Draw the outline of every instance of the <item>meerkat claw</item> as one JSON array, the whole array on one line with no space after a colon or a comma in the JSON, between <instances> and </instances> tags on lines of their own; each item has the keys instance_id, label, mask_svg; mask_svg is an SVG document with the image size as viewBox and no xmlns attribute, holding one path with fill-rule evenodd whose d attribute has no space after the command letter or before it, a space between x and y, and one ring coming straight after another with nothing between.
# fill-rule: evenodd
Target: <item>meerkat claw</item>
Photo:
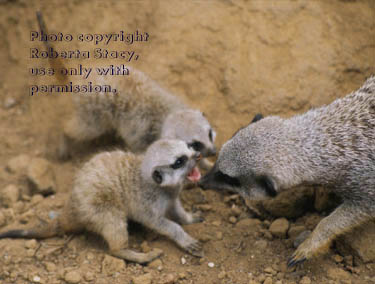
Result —
<instances>
[{"instance_id":1,"label":"meerkat claw","mask_svg":"<svg viewBox=\"0 0 375 284\"><path fill-rule=\"evenodd\" d=\"M304 257L300 259L296 259L296 256L292 256L289 260L287 265L289 268L295 266L304 262L305 260L306 262L306 258Z\"/></svg>"},{"instance_id":2,"label":"meerkat claw","mask_svg":"<svg viewBox=\"0 0 375 284\"><path fill-rule=\"evenodd\" d=\"M202 245L199 241L195 241L195 242L186 247L186 248L184 249L192 255L198 257L203 257Z\"/></svg>"}]
</instances>

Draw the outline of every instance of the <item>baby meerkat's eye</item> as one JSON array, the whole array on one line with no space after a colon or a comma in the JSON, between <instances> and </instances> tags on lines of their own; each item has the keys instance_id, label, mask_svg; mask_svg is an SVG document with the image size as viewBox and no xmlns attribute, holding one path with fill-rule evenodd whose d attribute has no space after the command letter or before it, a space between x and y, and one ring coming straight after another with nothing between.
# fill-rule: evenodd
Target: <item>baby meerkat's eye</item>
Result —
<instances>
[{"instance_id":1,"label":"baby meerkat's eye","mask_svg":"<svg viewBox=\"0 0 375 284\"><path fill-rule=\"evenodd\" d=\"M188 146L192 148L196 151L200 151L204 149L204 147L203 143L202 143L198 141L193 141L193 142L188 144Z\"/></svg>"},{"instance_id":2,"label":"baby meerkat's eye","mask_svg":"<svg viewBox=\"0 0 375 284\"><path fill-rule=\"evenodd\" d=\"M185 156L182 156L178 158L177 159L171 166L171 168L176 169L183 167L186 163L188 159L188 157L184 155Z\"/></svg>"},{"instance_id":3,"label":"baby meerkat's eye","mask_svg":"<svg viewBox=\"0 0 375 284\"><path fill-rule=\"evenodd\" d=\"M213 141L213 133L211 128L209 131L209 138L212 143Z\"/></svg>"}]
</instances>

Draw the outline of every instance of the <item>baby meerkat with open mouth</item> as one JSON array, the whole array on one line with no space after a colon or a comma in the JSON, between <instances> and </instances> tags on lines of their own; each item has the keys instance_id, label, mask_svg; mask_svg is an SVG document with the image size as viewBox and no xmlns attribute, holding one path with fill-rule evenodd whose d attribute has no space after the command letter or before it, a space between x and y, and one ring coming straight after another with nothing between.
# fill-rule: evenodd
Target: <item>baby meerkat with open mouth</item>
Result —
<instances>
[{"instance_id":1,"label":"baby meerkat with open mouth","mask_svg":"<svg viewBox=\"0 0 375 284\"><path fill-rule=\"evenodd\" d=\"M127 220L133 220L173 240L183 249L195 256L202 256L202 244L186 233L179 224L189 224L202 221L200 215L186 212L180 202L179 195L184 185L188 182L197 182L200 178L200 173L196 166L197 162L201 159L201 154L190 148L185 142L179 140L163 139L152 143L143 156L123 151L105 152L98 154L88 161L77 174L72 192L61 214L50 223L37 226L33 228L10 230L0 234L0 238L47 238L66 233L75 233L84 230L95 232L100 235L107 241L109 248L109 254L127 260L139 263L147 263L161 255L161 250L155 249L148 253L136 252L128 248L128 241Z\"/></svg>"}]
</instances>

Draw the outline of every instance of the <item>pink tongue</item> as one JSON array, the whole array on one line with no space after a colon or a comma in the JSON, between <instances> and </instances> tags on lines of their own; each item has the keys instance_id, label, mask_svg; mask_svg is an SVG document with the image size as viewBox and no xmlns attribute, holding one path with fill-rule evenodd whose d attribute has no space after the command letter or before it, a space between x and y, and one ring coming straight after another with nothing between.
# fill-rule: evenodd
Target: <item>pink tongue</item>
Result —
<instances>
[{"instance_id":1,"label":"pink tongue","mask_svg":"<svg viewBox=\"0 0 375 284\"><path fill-rule=\"evenodd\" d=\"M187 177L190 181L194 182L198 182L200 180L201 176L201 174L197 167L194 167L190 173L189 173Z\"/></svg>"}]
</instances>

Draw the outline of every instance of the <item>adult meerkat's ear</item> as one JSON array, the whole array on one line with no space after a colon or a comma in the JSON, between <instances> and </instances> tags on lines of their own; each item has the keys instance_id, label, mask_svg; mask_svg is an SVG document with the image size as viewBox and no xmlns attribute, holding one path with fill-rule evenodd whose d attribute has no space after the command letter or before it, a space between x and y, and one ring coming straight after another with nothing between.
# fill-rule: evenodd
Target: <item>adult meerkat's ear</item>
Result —
<instances>
[{"instance_id":1,"label":"adult meerkat's ear","mask_svg":"<svg viewBox=\"0 0 375 284\"><path fill-rule=\"evenodd\" d=\"M256 114L250 123L250 124L253 123L254 123L264 118L262 114L261 113L257 113L259 114Z\"/></svg>"}]
</instances>

